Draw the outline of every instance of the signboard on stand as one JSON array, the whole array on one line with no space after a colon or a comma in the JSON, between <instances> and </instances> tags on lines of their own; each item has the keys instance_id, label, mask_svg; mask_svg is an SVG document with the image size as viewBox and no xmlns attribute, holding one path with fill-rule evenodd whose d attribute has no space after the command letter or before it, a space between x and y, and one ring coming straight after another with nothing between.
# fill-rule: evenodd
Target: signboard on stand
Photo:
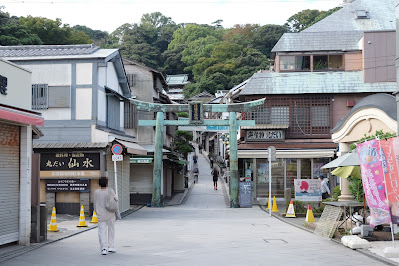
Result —
<instances>
[{"instance_id":1,"label":"signboard on stand","mask_svg":"<svg viewBox=\"0 0 399 266\"><path fill-rule=\"evenodd\" d=\"M322 200L321 185L321 181L318 179L294 179L295 195L295 200L297 200L305 202L321 202Z\"/></svg>"}]
</instances>

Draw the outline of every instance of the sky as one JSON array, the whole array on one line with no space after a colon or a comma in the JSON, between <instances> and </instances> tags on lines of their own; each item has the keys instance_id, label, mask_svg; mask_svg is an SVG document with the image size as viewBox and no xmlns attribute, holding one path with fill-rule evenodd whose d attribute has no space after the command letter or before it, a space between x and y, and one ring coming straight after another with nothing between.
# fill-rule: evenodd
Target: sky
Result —
<instances>
[{"instance_id":1,"label":"sky","mask_svg":"<svg viewBox=\"0 0 399 266\"><path fill-rule=\"evenodd\" d=\"M26 16L43 17L54 20L59 17L64 24L69 24L70 26L83 25L95 30L101 30L110 33L125 23L139 23L143 14L156 12L160 12L165 16L170 17L176 23L186 23L211 24L215 21L221 19L223 27L230 28L237 24L258 24L262 25L271 24L283 25L289 17L305 9L329 10L341 4L343 0L51 0L3 0L0 5L4 7L3 11L7 12L12 16Z\"/></svg>"}]
</instances>

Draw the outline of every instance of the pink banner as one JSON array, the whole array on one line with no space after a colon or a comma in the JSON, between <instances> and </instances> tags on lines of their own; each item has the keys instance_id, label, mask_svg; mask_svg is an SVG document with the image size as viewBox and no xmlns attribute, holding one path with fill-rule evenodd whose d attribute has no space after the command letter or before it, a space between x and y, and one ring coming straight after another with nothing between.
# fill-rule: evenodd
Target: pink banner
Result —
<instances>
[{"instance_id":1,"label":"pink banner","mask_svg":"<svg viewBox=\"0 0 399 266\"><path fill-rule=\"evenodd\" d=\"M399 137L394 138L386 139L380 141L382 152L381 151L382 163L383 169L385 176L387 191L392 222L395 224L399 224L399 178L398 171L399 149Z\"/></svg>"},{"instance_id":2,"label":"pink banner","mask_svg":"<svg viewBox=\"0 0 399 266\"><path fill-rule=\"evenodd\" d=\"M377 140L372 140L357 145L358 154L360 161L360 165L362 176L363 187L368 206L369 206L371 215L370 226L375 226L381 224L386 224L391 222L390 216L389 207L386 201L383 170L381 161L380 160L379 144Z\"/></svg>"}]
</instances>

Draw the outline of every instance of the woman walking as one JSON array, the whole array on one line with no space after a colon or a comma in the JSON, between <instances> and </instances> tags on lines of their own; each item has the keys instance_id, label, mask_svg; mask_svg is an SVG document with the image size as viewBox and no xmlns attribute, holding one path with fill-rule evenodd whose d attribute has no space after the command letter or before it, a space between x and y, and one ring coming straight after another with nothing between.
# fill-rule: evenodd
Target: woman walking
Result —
<instances>
[{"instance_id":1,"label":"woman walking","mask_svg":"<svg viewBox=\"0 0 399 266\"><path fill-rule=\"evenodd\" d=\"M217 190L217 183L219 175L219 171L215 168L217 167L214 167L211 173L211 174L213 178L214 190Z\"/></svg>"},{"instance_id":2,"label":"woman walking","mask_svg":"<svg viewBox=\"0 0 399 266\"><path fill-rule=\"evenodd\" d=\"M100 189L95 190L94 195L94 211L96 212L98 219L98 235L101 248L101 254L106 256L108 252L113 253L117 251L114 246L115 230L115 222L116 218L115 216L115 212L111 212L106 209L106 203L107 197L118 201L114 191L112 188L107 188L108 181L106 177L101 177L99 180Z\"/></svg>"}]
</instances>

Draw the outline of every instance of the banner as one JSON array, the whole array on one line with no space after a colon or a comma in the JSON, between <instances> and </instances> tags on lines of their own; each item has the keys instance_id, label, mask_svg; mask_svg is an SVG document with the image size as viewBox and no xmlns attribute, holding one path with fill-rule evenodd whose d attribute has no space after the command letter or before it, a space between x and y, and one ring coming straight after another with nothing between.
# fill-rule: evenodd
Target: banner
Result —
<instances>
[{"instance_id":1,"label":"banner","mask_svg":"<svg viewBox=\"0 0 399 266\"><path fill-rule=\"evenodd\" d=\"M362 176L363 187L367 203L370 209L370 214L371 218L370 222L370 226L377 226L375 225L390 223L391 219L390 218L389 206L386 202L383 169L380 159L379 142L376 140L372 140L357 145L358 154L360 161L360 165Z\"/></svg>"},{"instance_id":2,"label":"banner","mask_svg":"<svg viewBox=\"0 0 399 266\"><path fill-rule=\"evenodd\" d=\"M391 214L392 223L399 224L399 181L398 170L399 150L399 137L393 138L380 140L380 144L382 151L380 152L382 160L382 165L385 176L386 185L387 191L387 197L388 197Z\"/></svg>"}]
</instances>

